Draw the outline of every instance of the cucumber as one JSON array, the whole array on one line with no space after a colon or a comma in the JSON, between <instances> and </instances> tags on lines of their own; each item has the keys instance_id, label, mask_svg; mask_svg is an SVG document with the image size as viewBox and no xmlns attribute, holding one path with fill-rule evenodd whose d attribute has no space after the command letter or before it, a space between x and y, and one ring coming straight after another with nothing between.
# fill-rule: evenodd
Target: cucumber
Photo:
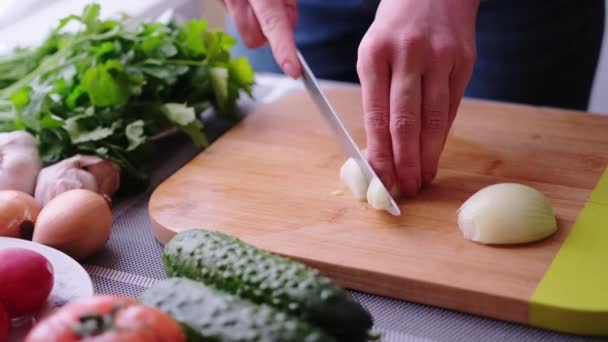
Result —
<instances>
[{"instance_id":1,"label":"cucumber","mask_svg":"<svg viewBox=\"0 0 608 342\"><path fill-rule=\"evenodd\" d=\"M272 307L267 305L260 305L205 285L196 281L184 278L173 277L159 281L140 295L139 300L142 304L154 307L168 314L182 326L188 342L286 342L337 342L334 338L326 334L322 330Z\"/></svg>"},{"instance_id":2,"label":"cucumber","mask_svg":"<svg viewBox=\"0 0 608 342\"><path fill-rule=\"evenodd\" d=\"M163 265L167 275L190 278L257 303L269 305L286 312L312 324L320 327L340 341L357 342L369 340L373 322L370 314L345 291L315 269L296 261L261 250L238 239L219 232L196 229L181 232L176 235L166 244L163 254Z\"/></svg>"}]
</instances>

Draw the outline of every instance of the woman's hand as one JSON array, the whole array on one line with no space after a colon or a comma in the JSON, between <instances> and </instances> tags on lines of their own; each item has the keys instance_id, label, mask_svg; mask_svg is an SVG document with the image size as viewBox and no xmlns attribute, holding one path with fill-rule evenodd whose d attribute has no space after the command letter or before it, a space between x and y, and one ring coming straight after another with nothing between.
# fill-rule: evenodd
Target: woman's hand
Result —
<instances>
[{"instance_id":1,"label":"woman's hand","mask_svg":"<svg viewBox=\"0 0 608 342\"><path fill-rule=\"evenodd\" d=\"M410 196L417 194L423 184L429 184L436 175L439 159L448 133L471 75L476 54L475 41L475 23L479 0L435 0L431 1L409 0L383 0L380 4L374 21L359 46L357 69L362 86L368 156L371 165L388 189L397 188L401 194Z\"/></svg>"},{"instance_id":2,"label":"woman's hand","mask_svg":"<svg viewBox=\"0 0 608 342\"><path fill-rule=\"evenodd\" d=\"M228 11L246 46L250 48L257 48L268 42L272 50L276 62L286 74L297 79L301 74L301 66L297 57L294 36L294 30L297 23L297 11L296 0L223 0Z\"/></svg>"}]
</instances>

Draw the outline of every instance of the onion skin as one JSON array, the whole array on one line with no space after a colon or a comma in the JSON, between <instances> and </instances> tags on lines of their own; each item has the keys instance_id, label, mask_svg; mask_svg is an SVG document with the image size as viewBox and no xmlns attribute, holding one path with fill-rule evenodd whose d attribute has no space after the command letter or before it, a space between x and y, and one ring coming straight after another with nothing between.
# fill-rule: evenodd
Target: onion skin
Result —
<instances>
[{"instance_id":1,"label":"onion skin","mask_svg":"<svg viewBox=\"0 0 608 342\"><path fill-rule=\"evenodd\" d=\"M550 202L543 194L535 189L525 185L514 183L500 183L483 188L469 198L458 210L458 225L465 239L484 244L514 244L529 243L546 238L557 231L557 223Z\"/></svg>"},{"instance_id":2,"label":"onion skin","mask_svg":"<svg viewBox=\"0 0 608 342\"><path fill-rule=\"evenodd\" d=\"M33 241L58 249L78 260L83 260L97 253L103 249L110 235L112 223L112 213L108 198L89 190L83 189L75 189L61 193L50 201L40 212L33 236Z\"/></svg>"},{"instance_id":3,"label":"onion skin","mask_svg":"<svg viewBox=\"0 0 608 342\"><path fill-rule=\"evenodd\" d=\"M34 198L28 194L23 192L12 190L0 190L0 236L16 238L30 239L34 230L34 226L40 211L40 207Z\"/></svg>"}]
</instances>

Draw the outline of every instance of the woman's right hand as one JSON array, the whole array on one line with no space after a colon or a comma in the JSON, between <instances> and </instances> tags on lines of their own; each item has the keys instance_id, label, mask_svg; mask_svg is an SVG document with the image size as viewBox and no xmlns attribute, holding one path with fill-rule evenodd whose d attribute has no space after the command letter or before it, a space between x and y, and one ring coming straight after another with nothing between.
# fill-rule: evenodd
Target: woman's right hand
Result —
<instances>
[{"instance_id":1,"label":"woman's right hand","mask_svg":"<svg viewBox=\"0 0 608 342\"><path fill-rule=\"evenodd\" d=\"M257 48L267 43L270 45L276 62L287 75L295 79L301 77L301 66L297 57L294 32L297 21L297 9L296 0L222 0L235 24L245 45L250 48Z\"/></svg>"}]
</instances>

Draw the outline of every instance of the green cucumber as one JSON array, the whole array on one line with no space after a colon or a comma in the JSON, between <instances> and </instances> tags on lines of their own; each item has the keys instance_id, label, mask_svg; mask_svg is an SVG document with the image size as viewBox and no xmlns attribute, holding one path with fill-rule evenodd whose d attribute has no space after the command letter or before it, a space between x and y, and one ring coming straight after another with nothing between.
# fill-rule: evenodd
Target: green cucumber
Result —
<instances>
[{"instance_id":1,"label":"green cucumber","mask_svg":"<svg viewBox=\"0 0 608 342\"><path fill-rule=\"evenodd\" d=\"M180 232L166 244L163 254L163 265L167 275L190 278L257 303L270 305L320 327L340 341L351 342L359 342L368 340L373 322L370 314L345 291L315 269L297 261L261 250L238 239L219 232L197 229Z\"/></svg>"},{"instance_id":2,"label":"green cucumber","mask_svg":"<svg viewBox=\"0 0 608 342\"><path fill-rule=\"evenodd\" d=\"M182 326L188 342L328 342L337 342L334 338L328 335L319 328L311 325L273 307L266 305L260 305L189 279L173 277L159 281L142 293L139 298L140 303L154 307L168 314Z\"/></svg>"}]
</instances>

